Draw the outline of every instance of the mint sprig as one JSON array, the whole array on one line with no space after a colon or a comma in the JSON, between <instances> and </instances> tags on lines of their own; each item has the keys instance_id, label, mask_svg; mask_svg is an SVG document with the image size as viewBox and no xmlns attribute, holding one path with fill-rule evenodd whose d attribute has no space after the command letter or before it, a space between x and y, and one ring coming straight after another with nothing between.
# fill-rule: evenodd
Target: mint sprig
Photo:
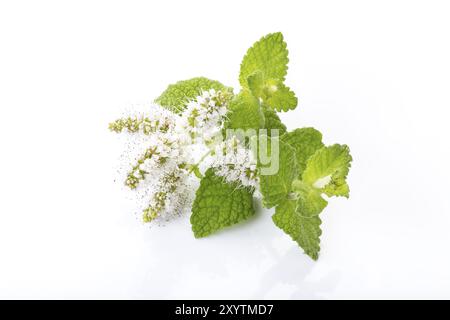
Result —
<instances>
[{"instance_id":1,"label":"mint sprig","mask_svg":"<svg viewBox=\"0 0 450 320\"><path fill-rule=\"evenodd\" d=\"M195 238L205 237L247 219L255 214L253 203L255 194L261 193L263 207L276 209L272 217L274 224L288 234L314 261L318 258L320 250L321 222L320 215L328 204L328 197L337 196L349 197L349 187L346 181L352 159L348 146L336 144L326 147L322 141L322 135L318 130L308 127L288 131L277 113L295 109L298 103L296 95L285 83L288 67L288 50L282 34L278 32L266 35L249 48L242 61L239 75L240 91L234 95L232 89L215 80L199 77L177 82L170 86L154 101L177 116L173 123L185 117L183 125L190 130L188 137L198 137L201 132L209 132L208 137L203 137L205 145L212 149L204 157L217 155L218 151L211 148L212 138L211 132L225 133L226 129L253 130L255 136L249 137L236 155L236 159L245 160L247 149L251 142L266 143L266 152L275 154L277 160L275 172L269 172L272 164L258 160L256 168L246 167L240 171L233 164L213 164L202 175L199 164L176 163L177 180L173 183L183 180L186 174L194 174L201 180L192 206L191 223ZM147 118L129 118L118 120L110 125L111 130L117 132L125 131L152 134L161 123ZM175 144L166 136L173 129L169 121L159 145L161 150L150 147L150 151L158 156L156 164L162 165L171 159L165 148L170 148ZM146 158L128 175L138 182L147 176ZM165 187L164 194L167 198L178 187L175 183L173 189ZM199 119L210 123L196 126ZM245 179L249 184L238 183ZM256 188L255 193L255 180L259 183ZM225 171L230 174L221 176ZM171 115L165 115L170 121ZM163 199L156 194L158 200Z\"/></svg>"}]
</instances>

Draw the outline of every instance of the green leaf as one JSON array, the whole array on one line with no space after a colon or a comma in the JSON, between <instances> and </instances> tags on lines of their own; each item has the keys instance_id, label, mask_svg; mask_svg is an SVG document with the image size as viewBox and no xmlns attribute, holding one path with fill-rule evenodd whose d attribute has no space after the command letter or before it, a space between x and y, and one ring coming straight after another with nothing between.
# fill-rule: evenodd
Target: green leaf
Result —
<instances>
[{"instance_id":1,"label":"green leaf","mask_svg":"<svg viewBox=\"0 0 450 320\"><path fill-rule=\"evenodd\" d=\"M261 71L258 71L248 77L248 85L253 94L261 100L261 101L277 111L287 111L293 109L297 106L298 100L293 91L283 84L283 82L277 79L266 78Z\"/></svg>"},{"instance_id":2,"label":"green leaf","mask_svg":"<svg viewBox=\"0 0 450 320\"><path fill-rule=\"evenodd\" d=\"M317 130L313 128L305 127L307 128L301 128L287 133L283 136L283 140L295 149L297 162L299 169L299 178L306 167L306 163L309 158L319 149L323 147L322 138L322 134Z\"/></svg>"},{"instance_id":3,"label":"green leaf","mask_svg":"<svg viewBox=\"0 0 450 320\"><path fill-rule=\"evenodd\" d=\"M293 180L292 189L297 198L279 204L273 217L274 223L292 237L305 251L312 259L317 260L320 247L320 237L321 233L320 226L321 221L319 215L329 202L322 198L322 192L329 196L338 195L348 196L348 186L345 181L352 160L347 146L337 144L327 147L321 147L321 136L319 132L311 128L303 128L287 134L283 138L295 147L299 166L305 166L302 176L302 180ZM303 147L306 153L300 153ZM307 158L307 162L302 162Z\"/></svg>"},{"instance_id":4,"label":"green leaf","mask_svg":"<svg viewBox=\"0 0 450 320\"><path fill-rule=\"evenodd\" d=\"M283 35L280 32L269 34L257 41L247 52L242 61L240 71L239 81L242 87L247 88L248 86L247 80L249 76L257 71L261 71L265 77L284 81L287 72L288 54L287 46L283 39Z\"/></svg>"},{"instance_id":5,"label":"green leaf","mask_svg":"<svg viewBox=\"0 0 450 320\"><path fill-rule=\"evenodd\" d=\"M331 146L321 148L309 158L306 164L306 168L302 175L302 179L303 183L307 184L323 192L329 196L349 196L349 188L346 182L346 178L350 167L350 163L352 160L348 146L336 144Z\"/></svg>"},{"instance_id":6,"label":"green leaf","mask_svg":"<svg viewBox=\"0 0 450 320\"><path fill-rule=\"evenodd\" d=\"M208 79L204 77L197 77L187 80L180 81L174 84L169 85L167 89L155 100L155 102L168 109L176 113L182 112L186 106L188 101L193 99L200 95L202 91L211 89L220 90L232 90L217 81Z\"/></svg>"},{"instance_id":7,"label":"green leaf","mask_svg":"<svg viewBox=\"0 0 450 320\"><path fill-rule=\"evenodd\" d=\"M255 214L252 197L253 190L249 188L244 188L235 183L227 183L222 178L215 175L214 171L210 168L206 172L200 183L192 209L192 214L190 219L195 237L205 237L223 228L240 222Z\"/></svg>"},{"instance_id":8,"label":"green leaf","mask_svg":"<svg viewBox=\"0 0 450 320\"><path fill-rule=\"evenodd\" d=\"M304 249L305 253L310 256L313 260L317 260L320 249L321 221L317 215L310 217L304 215L302 206L298 204L302 200L288 200L278 205L272 218L276 226L277 226L290 236L293 240L297 242L300 247Z\"/></svg>"},{"instance_id":9,"label":"green leaf","mask_svg":"<svg viewBox=\"0 0 450 320\"><path fill-rule=\"evenodd\" d=\"M298 103L298 100L294 92L290 90L290 88L286 86L282 83L278 83L278 85L272 86L271 93L267 98L262 98L265 103L270 106L274 109L278 111L286 111L295 109Z\"/></svg>"},{"instance_id":10,"label":"green leaf","mask_svg":"<svg viewBox=\"0 0 450 320\"><path fill-rule=\"evenodd\" d=\"M251 129L258 129L263 127L265 122L264 117L264 113L262 112L260 104L257 98L247 91L242 91L232 99L229 105L229 111L227 115L228 119L225 124L225 129L240 129L244 130Z\"/></svg>"},{"instance_id":11,"label":"green leaf","mask_svg":"<svg viewBox=\"0 0 450 320\"><path fill-rule=\"evenodd\" d=\"M329 203L324 199L322 197L322 192L298 180L295 180L292 185L293 191L295 191L298 197L297 200L298 200L297 205L299 209L303 216L308 217L316 216L320 214L327 205Z\"/></svg>"},{"instance_id":12,"label":"green leaf","mask_svg":"<svg viewBox=\"0 0 450 320\"><path fill-rule=\"evenodd\" d=\"M269 107L265 105L262 105L262 110L264 115L265 121L264 128L267 129L267 134L271 137L271 133L270 129L278 129L279 131L279 136L283 135L286 131L287 130L285 125L284 125L275 111Z\"/></svg>"},{"instance_id":13,"label":"green leaf","mask_svg":"<svg viewBox=\"0 0 450 320\"><path fill-rule=\"evenodd\" d=\"M298 175L298 171L297 162L295 156L295 150L290 146L277 137L272 137L265 140L266 136L262 136L259 140L259 148L263 148L263 142L267 140L267 152L262 151L268 155L271 161L270 164L263 164L261 158L261 152L257 155L260 183L260 190L263 197L263 205L268 208L270 208L286 200L292 188L291 187L293 181ZM278 169L275 173L269 174L264 174L263 170L274 165L275 162L278 162ZM276 143L273 139L278 139L278 150L275 149Z\"/></svg>"}]
</instances>

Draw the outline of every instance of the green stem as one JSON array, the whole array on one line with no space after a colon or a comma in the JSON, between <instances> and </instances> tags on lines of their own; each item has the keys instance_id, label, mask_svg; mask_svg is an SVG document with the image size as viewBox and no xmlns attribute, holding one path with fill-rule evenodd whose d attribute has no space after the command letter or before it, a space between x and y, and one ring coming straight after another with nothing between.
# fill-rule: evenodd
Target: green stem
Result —
<instances>
[{"instance_id":1,"label":"green stem","mask_svg":"<svg viewBox=\"0 0 450 320\"><path fill-rule=\"evenodd\" d=\"M204 161L206 157L210 155L213 151L214 150L210 150L205 154L201 157L201 158L196 164L192 165L190 165L190 167L188 171L189 175L190 173L194 173L197 178L201 179L203 176L200 171L199 169L199 165Z\"/></svg>"}]
</instances>

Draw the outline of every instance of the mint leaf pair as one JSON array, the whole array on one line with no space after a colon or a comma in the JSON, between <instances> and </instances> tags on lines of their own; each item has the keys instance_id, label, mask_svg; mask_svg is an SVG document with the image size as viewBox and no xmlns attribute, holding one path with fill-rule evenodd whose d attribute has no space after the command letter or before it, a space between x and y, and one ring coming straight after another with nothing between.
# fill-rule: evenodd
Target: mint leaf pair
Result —
<instances>
[{"instance_id":1,"label":"mint leaf pair","mask_svg":"<svg viewBox=\"0 0 450 320\"><path fill-rule=\"evenodd\" d=\"M298 102L294 92L289 89L284 83L285 77L287 73L288 53L286 44L281 33L274 33L266 36L252 46L247 52L241 64L241 68L239 80L242 87L251 91L254 96L258 98L266 105L278 111L287 111L296 107Z\"/></svg>"}]
</instances>

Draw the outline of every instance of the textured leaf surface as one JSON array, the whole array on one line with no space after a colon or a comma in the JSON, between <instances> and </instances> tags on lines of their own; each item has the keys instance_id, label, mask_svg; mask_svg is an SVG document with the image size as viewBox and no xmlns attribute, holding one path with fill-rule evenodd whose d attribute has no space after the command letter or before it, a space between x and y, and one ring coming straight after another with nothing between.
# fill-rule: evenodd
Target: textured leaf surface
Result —
<instances>
[{"instance_id":1,"label":"textured leaf surface","mask_svg":"<svg viewBox=\"0 0 450 320\"><path fill-rule=\"evenodd\" d=\"M307 184L313 186L322 179L328 178L329 180L324 187L315 187L321 190L329 196L349 196L349 188L346 182L346 178L349 171L350 165L352 158L350 154L348 146L336 144L331 146L321 148L308 159L305 170L302 176L302 181Z\"/></svg>"},{"instance_id":2,"label":"textured leaf surface","mask_svg":"<svg viewBox=\"0 0 450 320\"><path fill-rule=\"evenodd\" d=\"M247 88L248 86L247 80L249 76L257 71L261 71L268 78L277 79L281 81L284 81L287 72L288 54L287 47L282 35L280 32L269 34L257 41L246 53L241 64L239 80L242 87Z\"/></svg>"},{"instance_id":3,"label":"textured leaf surface","mask_svg":"<svg viewBox=\"0 0 450 320\"><path fill-rule=\"evenodd\" d=\"M272 218L275 224L286 233L291 236L292 239L297 242L300 247L304 249L305 253L315 260L317 260L320 249L321 221L318 216L308 217L302 214L302 208L298 204L299 200L290 200L282 203L276 207L275 213Z\"/></svg>"},{"instance_id":4,"label":"textured leaf surface","mask_svg":"<svg viewBox=\"0 0 450 320\"><path fill-rule=\"evenodd\" d=\"M205 174L200 183L192 209L192 214L190 219L195 237L205 237L223 228L240 222L254 215L254 211L252 195L253 191L248 188L244 188L240 187L236 184L224 182L222 178L215 175L213 169L208 169Z\"/></svg>"},{"instance_id":5,"label":"textured leaf surface","mask_svg":"<svg viewBox=\"0 0 450 320\"><path fill-rule=\"evenodd\" d=\"M279 117L276 112L272 109L264 105L263 104L262 109L264 115L265 123L264 128L268 129L267 130L267 134L271 137L271 133L270 129L278 129L279 131L278 133L280 137L282 135L286 132L286 127L281 121Z\"/></svg>"},{"instance_id":6,"label":"textured leaf surface","mask_svg":"<svg viewBox=\"0 0 450 320\"><path fill-rule=\"evenodd\" d=\"M298 176L298 170L295 155L295 151L292 147L280 140L278 150L278 158L275 154L271 161L278 161L278 171L274 174L266 175L260 174L260 190L263 197L263 205L268 208L270 208L287 199L287 197L291 190L292 181ZM270 144L271 138L268 141L268 155L272 154L272 148L274 148L274 144ZM270 166L271 165L264 165L259 162L260 173L262 168ZM260 141L260 147L261 145L261 139ZM259 156L258 159L260 161Z\"/></svg>"},{"instance_id":7,"label":"textured leaf surface","mask_svg":"<svg viewBox=\"0 0 450 320\"><path fill-rule=\"evenodd\" d=\"M220 82L203 77L198 77L187 80L180 81L174 84L169 85L167 89L155 100L155 102L168 109L174 112L179 113L184 109L188 101L195 98L200 95L202 91L211 89L220 90L231 90L220 83Z\"/></svg>"},{"instance_id":8,"label":"textured leaf surface","mask_svg":"<svg viewBox=\"0 0 450 320\"><path fill-rule=\"evenodd\" d=\"M322 138L322 134L317 130L313 128L301 128L287 133L283 136L283 140L295 149L296 156L297 162L299 169L299 178L306 167L306 163L309 158L319 149L323 147Z\"/></svg>"}]
</instances>

